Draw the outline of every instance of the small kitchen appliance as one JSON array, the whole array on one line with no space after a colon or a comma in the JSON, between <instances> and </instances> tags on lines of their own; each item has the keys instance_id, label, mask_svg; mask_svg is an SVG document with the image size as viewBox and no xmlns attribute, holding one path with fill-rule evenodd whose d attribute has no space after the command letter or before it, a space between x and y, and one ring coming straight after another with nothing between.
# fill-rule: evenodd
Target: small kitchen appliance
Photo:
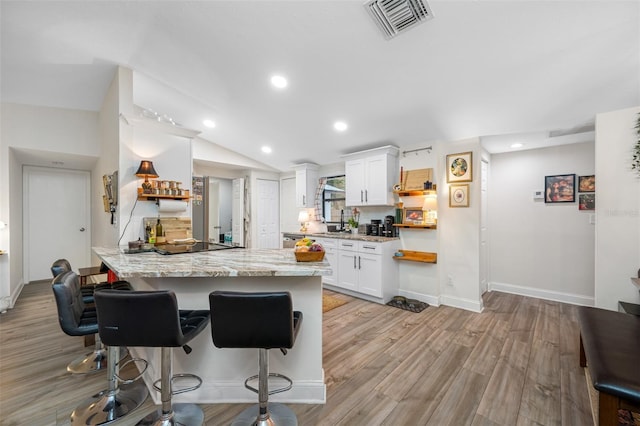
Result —
<instances>
[{"instance_id":1,"label":"small kitchen appliance","mask_svg":"<svg viewBox=\"0 0 640 426\"><path fill-rule=\"evenodd\" d=\"M394 226L393 226L395 221L395 217L391 215L387 215L385 218L384 223L382 227L382 231L381 236L388 237L396 237L395 233L396 231Z\"/></svg>"}]
</instances>

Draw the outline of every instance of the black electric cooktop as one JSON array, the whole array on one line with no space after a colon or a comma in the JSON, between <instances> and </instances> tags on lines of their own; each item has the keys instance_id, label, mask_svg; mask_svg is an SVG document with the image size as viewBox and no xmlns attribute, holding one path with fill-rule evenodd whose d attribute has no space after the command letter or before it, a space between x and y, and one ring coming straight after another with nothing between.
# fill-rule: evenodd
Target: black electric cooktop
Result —
<instances>
[{"instance_id":1,"label":"black electric cooktop","mask_svg":"<svg viewBox=\"0 0 640 426\"><path fill-rule=\"evenodd\" d=\"M201 242L199 242L192 244L173 244L157 245L154 250L159 254L166 255L202 252L232 249L238 249L243 247L227 245L225 244Z\"/></svg>"}]
</instances>

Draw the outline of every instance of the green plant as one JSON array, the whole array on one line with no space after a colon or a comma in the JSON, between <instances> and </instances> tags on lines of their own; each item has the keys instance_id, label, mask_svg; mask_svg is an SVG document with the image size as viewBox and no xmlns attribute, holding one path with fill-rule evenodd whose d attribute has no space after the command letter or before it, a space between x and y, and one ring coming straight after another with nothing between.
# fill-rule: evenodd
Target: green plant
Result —
<instances>
[{"instance_id":1,"label":"green plant","mask_svg":"<svg viewBox=\"0 0 640 426\"><path fill-rule=\"evenodd\" d=\"M633 148L632 161L631 168L637 172L640 177L640 112L637 118L635 127L638 139Z\"/></svg>"},{"instance_id":2,"label":"green plant","mask_svg":"<svg viewBox=\"0 0 640 426\"><path fill-rule=\"evenodd\" d=\"M359 224L359 222L354 218L352 217L348 219L348 223L351 228L357 228Z\"/></svg>"}]
</instances>

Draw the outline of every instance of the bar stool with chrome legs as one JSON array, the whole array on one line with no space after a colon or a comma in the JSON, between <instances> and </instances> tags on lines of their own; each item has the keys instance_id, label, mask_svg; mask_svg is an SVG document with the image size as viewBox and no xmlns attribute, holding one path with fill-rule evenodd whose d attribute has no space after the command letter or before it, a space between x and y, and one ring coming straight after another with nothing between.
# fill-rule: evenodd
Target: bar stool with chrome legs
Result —
<instances>
[{"instance_id":1,"label":"bar stool with chrome legs","mask_svg":"<svg viewBox=\"0 0 640 426\"><path fill-rule=\"evenodd\" d=\"M257 393L259 404L249 407L234 419L232 425L282 426L287 425L295 426L298 422L295 413L284 404L268 403L268 396L291 389L293 383L291 379L283 375L269 372L268 350L278 348L286 355L288 349L293 347L304 315L298 311L293 311L291 294L287 292L272 292L246 293L222 291L214 291L209 296L211 312L211 331L214 345L219 348L259 348L259 374L245 380L245 387ZM277 377L286 381L289 385L269 391L268 381L269 377ZM248 382L258 378L258 388L251 387Z\"/></svg>"},{"instance_id":2,"label":"bar stool with chrome legs","mask_svg":"<svg viewBox=\"0 0 640 426\"><path fill-rule=\"evenodd\" d=\"M187 344L201 332L209 322L210 315L208 310L179 310L175 293L171 291L136 291L100 290L95 293L95 301L98 314L100 335L106 344L140 347L161 347L161 380L154 382L154 387L161 392L161 408L143 419L139 424L168 425L201 425L204 421L204 412L195 404L172 404L172 395L197 389L203 383L200 378L191 374L172 375L172 347L182 347L188 355L192 350ZM173 392L173 381L180 377L194 378L199 384Z\"/></svg>"}]
</instances>

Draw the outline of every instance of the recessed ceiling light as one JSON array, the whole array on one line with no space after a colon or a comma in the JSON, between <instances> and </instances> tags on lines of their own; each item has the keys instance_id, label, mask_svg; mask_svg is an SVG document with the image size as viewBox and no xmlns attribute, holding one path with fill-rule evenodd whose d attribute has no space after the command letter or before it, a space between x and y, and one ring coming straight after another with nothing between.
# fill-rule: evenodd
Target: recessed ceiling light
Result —
<instances>
[{"instance_id":1,"label":"recessed ceiling light","mask_svg":"<svg viewBox=\"0 0 640 426\"><path fill-rule=\"evenodd\" d=\"M261 149L263 153L268 154L270 154L272 152L272 148L268 146L263 146Z\"/></svg>"},{"instance_id":2,"label":"recessed ceiling light","mask_svg":"<svg viewBox=\"0 0 640 426\"><path fill-rule=\"evenodd\" d=\"M347 130L348 126L347 123L346 123L342 121L336 121L333 126L335 130L339 132L343 132Z\"/></svg>"},{"instance_id":3,"label":"recessed ceiling light","mask_svg":"<svg viewBox=\"0 0 640 426\"><path fill-rule=\"evenodd\" d=\"M217 124L213 121L209 119L205 119L202 124L209 128L214 128L216 125Z\"/></svg>"},{"instance_id":4,"label":"recessed ceiling light","mask_svg":"<svg viewBox=\"0 0 640 426\"><path fill-rule=\"evenodd\" d=\"M510 145L510 147L515 149L516 148L520 148L524 145L521 143L514 143Z\"/></svg>"},{"instance_id":5,"label":"recessed ceiling light","mask_svg":"<svg viewBox=\"0 0 640 426\"><path fill-rule=\"evenodd\" d=\"M271 77L271 84L275 87L281 89L287 87L288 83L286 78L282 76L278 75L275 75Z\"/></svg>"}]
</instances>

